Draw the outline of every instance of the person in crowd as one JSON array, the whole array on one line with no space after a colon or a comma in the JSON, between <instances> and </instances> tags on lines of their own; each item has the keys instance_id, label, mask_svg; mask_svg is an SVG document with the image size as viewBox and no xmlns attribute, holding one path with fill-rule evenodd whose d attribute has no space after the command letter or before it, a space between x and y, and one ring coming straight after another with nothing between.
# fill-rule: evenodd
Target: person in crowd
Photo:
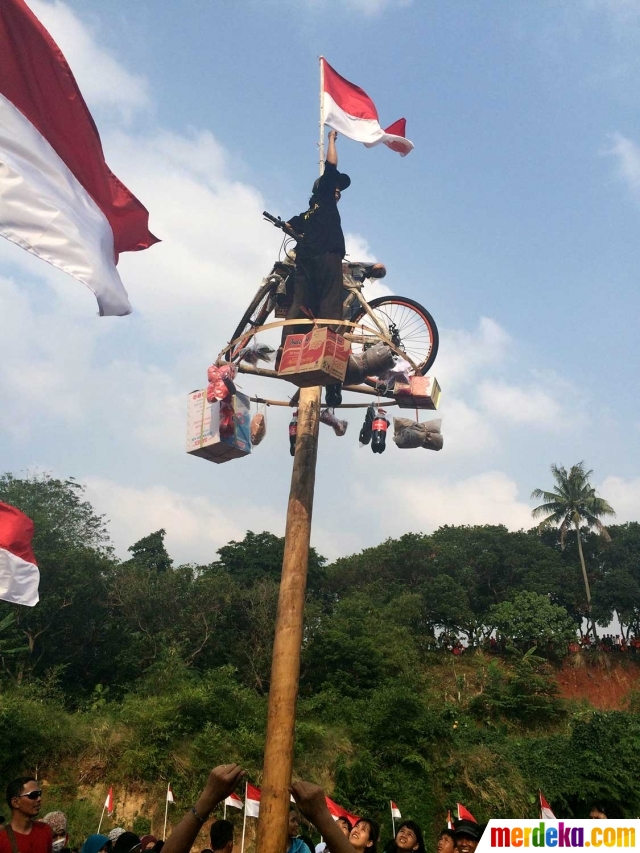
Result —
<instances>
[{"instance_id":1,"label":"person in crowd","mask_svg":"<svg viewBox=\"0 0 640 853\"><path fill-rule=\"evenodd\" d=\"M589 818L594 819L608 819L603 804L597 803L590 806L589 814Z\"/></svg>"},{"instance_id":2,"label":"person in crowd","mask_svg":"<svg viewBox=\"0 0 640 853\"><path fill-rule=\"evenodd\" d=\"M6 790L6 801L11 811L11 817L0 833L0 853L12 853L15 848L21 853L52 853L52 830L48 824L37 819L42 803L42 791L37 780L30 776L22 776L10 782Z\"/></svg>"},{"instance_id":3,"label":"person in crowd","mask_svg":"<svg viewBox=\"0 0 640 853\"><path fill-rule=\"evenodd\" d=\"M114 845L117 840L125 831L122 827L115 827L108 833L108 837Z\"/></svg>"},{"instance_id":4,"label":"person in crowd","mask_svg":"<svg viewBox=\"0 0 640 853\"><path fill-rule=\"evenodd\" d=\"M384 853L425 853L424 843L422 833L418 824L411 820L404 820L398 827L394 839L386 845Z\"/></svg>"},{"instance_id":5,"label":"person in crowd","mask_svg":"<svg viewBox=\"0 0 640 853\"><path fill-rule=\"evenodd\" d=\"M373 820L366 818L360 818L353 827L349 836L349 840L353 848L360 853L376 853L377 849L377 843L379 836L379 825Z\"/></svg>"},{"instance_id":6,"label":"person in crowd","mask_svg":"<svg viewBox=\"0 0 640 853\"><path fill-rule=\"evenodd\" d=\"M218 820L210 827L210 841L212 853L232 853L234 845L234 830L233 825L230 821L224 820Z\"/></svg>"},{"instance_id":7,"label":"person in crowd","mask_svg":"<svg viewBox=\"0 0 640 853\"><path fill-rule=\"evenodd\" d=\"M353 827L347 817L341 816L335 820L336 825L340 828L344 835L348 838ZM327 846L325 841L321 841L315 848L315 853L324 853Z\"/></svg>"},{"instance_id":8,"label":"person in crowd","mask_svg":"<svg viewBox=\"0 0 640 853\"><path fill-rule=\"evenodd\" d=\"M100 853L100 851L104 851L104 853L111 853L112 847L112 843L107 836L100 834L92 834L87 838L82 846L80 853Z\"/></svg>"},{"instance_id":9,"label":"person in crowd","mask_svg":"<svg viewBox=\"0 0 640 853\"><path fill-rule=\"evenodd\" d=\"M42 820L50 826L52 831L52 849L53 853L60 853L67 848L69 839L67 817L62 811L54 811L45 815Z\"/></svg>"},{"instance_id":10,"label":"person in crowd","mask_svg":"<svg viewBox=\"0 0 640 853\"><path fill-rule=\"evenodd\" d=\"M157 845L158 839L154 836L149 834L145 835L140 839L141 851L149 851L155 848L156 843Z\"/></svg>"},{"instance_id":11,"label":"person in crowd","mask_svg":"<svg viewBox=\"0 0 640 853\"><path fill-rule=\"evenodd\" d=\"M113 853L140 853L141 847L141 840L139 836L132 832L125 831L119 835L113 847Z\"/></svg>"},{"instance_id":12,"label":"person in crowd","mask_svg":"<svg viewBox=\"0 0 640 853\"><path fill-rule=\"evenodd\" d=\"M483 833L482 827L474 821L464 819L456 821L454 831L454 842L456 853L474 853Z\"/></svg>"},{"instance_id":13,"label":"person in crowd","mask_svg":"<svg viewBox=\"0 0 640 853\"><path fill-rule=\"evenodd\" d=\"M311 853L308 846L299 836L300 821L297 808L292 804L289 811L288 834L288 840L287 853Z\"/></svg>"},{"instance_id":14,"label":"person in crowd","mask_svg":"<svg viewBox=\"0 0 640 853\"><path fill-rule=\"evenodd\" d=\"M189 853L197 835L215 807L234 791L242 779L246 775L244 770L235 763L215 767L210 773L205 787L195 804L186 814L173 830L163 848L163 853ZM114 849L114 853L128 853L130 852Z\"/></svg>"},{"instance_id":15,"label":"person in crowd","mask_svg":"<svg viewBox=\"0 0 640 853\"><path fill-rule=\"evenodd\" d=\"M355 849L364 850L368 848L368 853L375 853L375 845L378 837L377 824L367 820L360 821L353 828L349 837L345 837L342 830L333 819L327 807L324 791L318 786L304 781L300 781L291 786L290 791L294 798L302 815L314 825L326 842L328 849L333 853L353 853L354 839L359 846ZM360 823L364 824L358 833L359 838L353 839L353 833Z\"/></svg>"},{"instance_id":16,"label":"person in crowd","mask_svg":"<svg viewBox=\"0 0 640 853\"><path fill-rule=\"evenodd\" d=\"M437 853L454 853L455 844L454 833L454 829L447 827L443 828L439 836L437 844Z\"/></svg>"}]
</instances>

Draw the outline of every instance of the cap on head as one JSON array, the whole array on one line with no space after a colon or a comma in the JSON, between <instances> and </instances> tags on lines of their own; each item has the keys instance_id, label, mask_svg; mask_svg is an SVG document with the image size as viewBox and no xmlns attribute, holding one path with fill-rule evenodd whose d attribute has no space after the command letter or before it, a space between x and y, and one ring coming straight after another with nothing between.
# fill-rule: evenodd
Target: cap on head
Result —
<instances>
[{"instance_id":1,"label":"cap on head","mask_svg":"<svg viewBox=\"0 0 640 853\"><path fill-rule=\"evenodd\" d=\"M482 836L482 831L480 827L476 822L464 819L456 821L454 832L454 838L456 838L463 835L471 838L479 841Z\"/></svg>"},{"instance_id":2,"label":"cap on head","mask_svg":"<svg viewBox=\"0 0 640 853\"><path fill-rule=\"evenodd\" d=\"M351 180L349 176L345 173L337 172L337 187L341 192L348 188L351 184ZM320 178L317 178L313 185L313 192L315 193L318 189Z\"/></svg>"}]
</instances>

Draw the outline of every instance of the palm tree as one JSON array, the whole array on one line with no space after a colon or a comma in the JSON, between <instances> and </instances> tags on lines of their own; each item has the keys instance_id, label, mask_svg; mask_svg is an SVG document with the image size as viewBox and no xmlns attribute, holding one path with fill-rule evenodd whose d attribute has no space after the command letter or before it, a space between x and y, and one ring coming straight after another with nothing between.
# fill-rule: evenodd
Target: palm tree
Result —
<instances>
[{"instance_id":1,"label":"palm tree","mask_svg":"<svg viewBox=\"0 0 640 853\"><path fill-rule=\"evenodd\" d=\"M584 463L580 462L567 471L563 466L551 465L551 472L557 484L553 491L535 489L530 496L535 499L542 499L544 503L532 510L532 517L542 519L537 529L559 524L560 544L564 548L567 530L572 526L575 528L591 628L595 632L591 616L591 595L582 546L580 531L581 524L585 523L588 529L594 528L606 541L610 541L609 533L599 518L616 513L607 501L597 495L590 483L589 478L593 472L584 470Z\"/></svg>"}]
</instances>

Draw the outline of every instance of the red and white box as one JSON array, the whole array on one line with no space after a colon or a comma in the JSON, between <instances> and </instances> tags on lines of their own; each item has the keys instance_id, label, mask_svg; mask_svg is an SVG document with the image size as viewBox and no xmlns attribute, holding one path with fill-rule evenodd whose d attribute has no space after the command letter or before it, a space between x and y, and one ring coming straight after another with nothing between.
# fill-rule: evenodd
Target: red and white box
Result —
<instances>
[{"instance_id":1,"label":"red and white box","mask_svg":"<svg viewBox=\"0 0 640 853\"><path fill-rule=\"evenodd\" d=\"M441 394L441 389L435 377L425 376L414 376L409 378L409 383L396 382L393 393L397 403L400 408L437 410Z\"/></svg>"},{"instance_id":2,"label":"red and white box","mask_svg":"<svg viewBox=\"0 0 640 853\"><path fill-rule=\"evenodd\" d=\"M327 327L313 329L305 335L289 335L286 340L281 359L278 375L301 387L333 384L343 382L345 377L350 353L350 344L340 335L332 332Z\"/></svg>"},{"instance_id":3,"label":"red and white box","mask_svg":"<svg viewBox=\"0 0 640 853\"><path fill-rule=\"evenodd\" d=\"M250 402L248 397L238 392L225 401L206 402L207 389L190 392L188 399L187 432L186 450L189 454L202 457L216 463L221 463L237 458L249 455L251 451L250 432Z\"/></svg>"}]
</instances>

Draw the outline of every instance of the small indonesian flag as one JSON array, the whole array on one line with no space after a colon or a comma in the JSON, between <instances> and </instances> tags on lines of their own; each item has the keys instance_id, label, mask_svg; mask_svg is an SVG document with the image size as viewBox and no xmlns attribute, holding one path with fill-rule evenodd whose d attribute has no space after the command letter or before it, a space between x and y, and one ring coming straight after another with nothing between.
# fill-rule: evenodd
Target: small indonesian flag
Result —
<instances>
[{"instance_id":1,"label":"small indonesian flag","mask_svg":"<svg viewBox=\"0 0 640 853\"><path fill-rule=\"evenodd\" d=\"M168 784L167 791L166 799L168 803L175 803L173 792L171 788L170 784Z\"/></svg>"},{"instance_id":2,"label":"small indonesian flag","mask_svg":"<svg viewBox=\"0 0 640 853\"><path fill-rule=\"evenodd\" d=\"M132 309L115 265L120 252L142 250L158 242L148 229L148 211L107 167L97 128L68 65L57 44L23 0L1 0L0 5L0 229L0 235L84 283L97 297L100 315L126 315Z\"/></svg>"},{"instance_id":3,"label":"small indonesian flag","mask_svg":"<svg viewBox=\"0 0 640 853\"><path fill-rule=\"evenodd\" d=\"M14 506L0 502L0 599L11 603L32 606L37 605L39 598L38 590L40 575L31 545L34 532L34 524L30 518Z\"/></svg>"},{"instance_id":4,"label":"small indonesian flag","mask_svg":"<svg viewBox=\"0 0 640 853\"><path fill-rule=\"evenodd\" d=\"M261 793L259 788L258 788L248 783L246 784L245 803L245 816L258 818L259 814Z\"/></svg>"},{"instance_id":5,"label":"small indonesian flag","mask_svg":"<svg viewBox=\"0 0 640 853\"><path fill-rule=\"evenodd\" d=\"M114 788L110 787L105 801L104 808L107 812L108 816L112 816L113 812L113 789Z\"/></svg>"},{"instance_id":6,"label":"small indonesian flag","mask_svg":"<svg viewBox=\"0 0 640 853\"><path fill-rule=\"evenodd\" d=\"M224 804L231 807L241 809L243 808L243 801L237 794L233 793L224 800Z\"/></svg>"},{"instance_id":7,"label":"small indonesian flag","mask_svg":"<svg viewBox=\"0 0 640 853\"><path fill-rule=\"evenodd\" d=\"M392 801L390 801L391 814L394 819L401 819L402 816L397 804Z\"/></svg>"},{"instance_id":8,"label":"small indonesian flag","mask_svg":"<svg viewBox=\"0 0 640 853\"><path fill-rule=\"evenodd\" d=\"M477 823L477 821L473 815L461 804L457 802L458 820L467 820L472 822Z\"/></svg>"},{"instance_id":9,"label":"small indonesian flag","mask_svg":"<svg viewBox=\"0 0 640 853\"><path fill-rule=\"evenodd\" d=\"M453 829L453 822L451 812L449 809L447 812L447 828L449 829Z\"/></svg>"},{"instance_id":10,"label":"small indonesian flag","mask_svg":"<svg viewBox=\"0 0 640 853\"><path fill-rule=\"evenodd\" d=\"M543 795L541 791L539 791L540 815L541 818L556 820L555 816L549 804Z\"/></svg>"},{"instance_id":11,"label":"small indonesian flag","mask_svg":"<svg viewBox=\"0 0 640 853\"><path fill-rule=\"evenodd\" d=\"M334 820L336 820L341 817L347 818L350 822L352 826L360 820L360 817L350 812L329 798L325 796L327 807Z\"/></svg>"},{"instance_id":12,"label":"small indonesian flag","mask_svg":"<svg viewBox=\"0 0 640 853\"><path fill-rule=\"evenodd\" d=\"M384 130L379 123L377 110L373 102L364 91L340 76L322 56L320 60L323 83L322 102L322 117L325 124L342 134L369 147L383 143L393 150L405 156L414 148L413 143L406 139L406 119L400 119Z\"/></svg>"}]
</instances>

